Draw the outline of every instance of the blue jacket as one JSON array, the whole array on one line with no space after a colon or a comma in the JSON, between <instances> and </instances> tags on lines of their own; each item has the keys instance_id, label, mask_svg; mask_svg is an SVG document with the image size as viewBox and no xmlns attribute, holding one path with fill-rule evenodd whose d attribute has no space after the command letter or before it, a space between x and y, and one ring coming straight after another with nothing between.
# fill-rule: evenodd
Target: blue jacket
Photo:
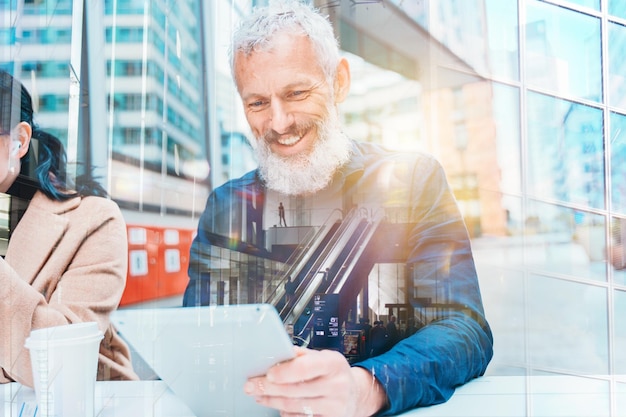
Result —
<instances>
[{"instance_id":1,"label":"blue jacket","mask_svg":"<svg viewBox=\"0 0 626 417\"><path fill-rule=\"evenodd\" d=\"M437 404L449 399L456 387L483 374L493 355L493 338L484 313L476 271L467 230L441 166L433 157L422 153L392 152L372 144L354 142L352 159L337 174L329 187L317 195L313 203L323 208L328 200L345 207L357 205L372 212L383 210L389 222L401 224L404 229L399 242L405 247L407 269L414 284L408 298L415 308L423 313L428 324L411 336L399 342L388 352L353 365L369 369L385 388L390 403L382 415L391 415L416 407ZM206 209L200 219L197 235L192 245L189 270L190 280L184 298L184 305L208 305L209 281L206 271L211 263L210 246L218 246L270 258L272 254L264 248L264 234L270 224L263 224L264 201L268 193L255 170L215 189L208 198ZM398 236L393 236L394 242L380 242L384 246L397 242ZM233 236L246 236L244 241Z\"/></svg>"}]
</instances>

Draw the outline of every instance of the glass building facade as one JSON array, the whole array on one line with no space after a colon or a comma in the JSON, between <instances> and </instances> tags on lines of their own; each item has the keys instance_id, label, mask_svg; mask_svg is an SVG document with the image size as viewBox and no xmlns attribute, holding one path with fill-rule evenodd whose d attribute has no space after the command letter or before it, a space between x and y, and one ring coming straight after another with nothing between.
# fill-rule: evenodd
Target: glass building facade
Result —
<instances>
[{"instance_id":1,"label":"glass building facade","mask_svg":"<svg viewBox=\"0 0 626 417\"><path fill-rule=\"evenodd\" d=\"M495 334L495 355L487 373L494 375L568 374L586 379L606 388L606 409L596 411L598 416L624 416L626 408L610 393L626 389L626 345L626 111L626 3L621 0L507 0L315 1L316 6L328 13L352 70L352 93L340 109L346 133L358 140L377 142L398 150L420 150L434 154L443 164L470 231L486 312ZM0 67L20 78L36 99L39 125L62 138L71 160L94 167L131 226L164 227L180 231L193 231L210 190L256 166L247 141L249 134L231 77L226 53L231 27L260 0L104 0L96 3L67 0L0 0ZM263 295L272 288L254 286L237 278L244 270L279 271L284 266L221 248L214 256L224 261L216 275L214 304L246 302L250 292ZM375 319L390 314L389 306L408 302L407 275L402 264L377 264L371 271L369 291L355 300L355 309ZM0 199L2 236L5 244L9 222L9 196ZM167 262L163 252L154 258L157 263ZM178 303L177 292L167 302Z\"/></svg>"}]
</instances>

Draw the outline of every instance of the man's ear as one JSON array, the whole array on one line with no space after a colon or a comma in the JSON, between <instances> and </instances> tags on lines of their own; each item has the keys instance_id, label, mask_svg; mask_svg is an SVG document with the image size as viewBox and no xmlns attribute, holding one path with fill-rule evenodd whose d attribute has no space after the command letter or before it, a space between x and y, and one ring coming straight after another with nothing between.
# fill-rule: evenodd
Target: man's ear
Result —
<instances>
[{"instance_id":1,"label":"man's ear","mask_svg":"<svg viewBox=\"0 0 626 417\"><path fill-rule=\"evenodd\" d=\"M14 129L12 140L17 143L14 144L17 153L15 154L21 159L28 151L32 134L32 128L30 124L26 122L20 122Z\"/></svg>"},{"instance_id":2,"label":"man's ear","mask_svg":"<svg viewBox=\"0 0 626 417\"><path fill-rule=\"evenodd\" d=\"M342 57L337 67L337 69L334 84L335 99L335 103L339 103L344 101L349 91L350 87L350 71L349 64L346 58Z\"/></svg>"}]
</instances>

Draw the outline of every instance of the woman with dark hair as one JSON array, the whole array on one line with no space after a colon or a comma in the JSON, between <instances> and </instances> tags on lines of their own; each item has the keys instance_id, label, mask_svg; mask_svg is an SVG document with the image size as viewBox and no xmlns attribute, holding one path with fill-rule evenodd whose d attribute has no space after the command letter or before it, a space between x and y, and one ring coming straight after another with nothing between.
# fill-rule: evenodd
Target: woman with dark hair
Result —
<instances>
[{"instance_id":1,"label":"woman with dark hair","mask_svg":"<svg viewBox=\"0 0 626 417\"><path fill-rule=\"evenodd\" d=\"M96 321L105 335L99 350L98 379L119 380L138 379L131 366L129 349L114 329L109 319L110 313L117 308L124 289L127 269L127 241L125 224L118 206L106 196L105 190L87 174L75 184L66 175L66 156L61 142L54 136L41 130L34 122L31 96L22 84L6 72L0 70L0 192L17 195L22 184L16 182L20 173L35 173L34 192L25 211L11 232L5 258L0 260L0 383L16 381L32 387L32 377L29 353L24 344L31 330L77 322Z\"/></svg>"}]
</instances>

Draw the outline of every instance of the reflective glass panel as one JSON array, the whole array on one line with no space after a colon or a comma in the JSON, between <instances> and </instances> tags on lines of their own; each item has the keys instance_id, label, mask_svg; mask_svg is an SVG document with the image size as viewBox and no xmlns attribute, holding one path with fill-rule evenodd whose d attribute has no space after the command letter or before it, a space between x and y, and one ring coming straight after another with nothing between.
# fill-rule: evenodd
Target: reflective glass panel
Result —
<instances>
[{"instance_id":1,"label":"reflective glass panel","mask_svg":"<svg viewBox=\"0 0 626 417\"><path fill-rule=\"evenodd\" d=\"M598 208L604 208L604 156L602 111L595 108L548 96L529 92L527 101L528 105L528 184L531 195Z\"/></svg>"},{"instance_id":2,"label":"reflective glass panel","mask_svg":"<svg viewBox=\"0 0 626 417\"><path fill-rule=\"evenodd\" d=\"M105 21L108 46L113 51L122 50L125 54L106 54L109 80L108 121L109 140L112 144L111 173L111 194L122 207L154 212L188 214L199 213L204 206L208 190L209 168L207 143L205 136L208 130L207 121L202 111L206 90L202 36L201 8L198 2L176 2L171 5L156 3L150 4L135 0L106 3L106 13L130 16L122 23L114 19Z\"/></svg>"},{"instance_id":3,"label":"reflective glass panel","mask_svg":"<svg viewBox=\"0 0 626 417\"><path fill-rule=\"evenodd\" d=\"M80 99L76 93L80 87L80 83L76 78L72 79L75 71L79 71L80 63L74 60L72 48L76 49L76 45L72 45L72 31L80 33L82 21L67 15L72 11L72 1L63 0L52 2L33 1L27 2L11 2L0 4L0 32L11 34L0 38L0 68L7 71L20 81L31 94L36 115L36 122L41 129L55 136L62 142L68 157L68 174L75 175L77 167L73 162L85 163L85 157L78 152L84 150L77 142L78 108Z\"/></svg>"},{"instance_id":4,"label":"reflective glass panel","mask_svg":"<svg viewBox=\"0 0 626 417\"><path fill-rule=\"evenodd\" d=\"M492 74L496 77L502 77L517 80L519 79L519 41L517 27L518 16L517 1L513 0L486 0L485 3L487 33L489 46L489 67Z\"/></svg>"},{"instance_id":5,"label":"reflective glass panel","mask_svg":"<svg viewBox=\"0 0 626 417\"><path fill-rule=\"evenodd\" d=\"M57 15L68 15L72 13L72 0L37 1L31 0L26 0L23 2L24 6L23 10L24 14L37 15L46 15L50 16ZM15 3L15 0L12 2ZM18 3L21 3L19 0Z\"/></svg>"},{"instance_id":6,"label":"reflective glass panel","mask_svg":"<svg viewBox=\"0 0 626 417\"><path fill-rule=\"evenodd\" d=\"M591 8L597 11L601 10L600 9L600 0L566 0L566 2L573 4Z\"/></svg>"},{"instance_id":7,"label":"reflective glass panel","mask_svg":"<svg viewBox=\"0 0 626 417\"><path fill-rule=\"evenodd\" d=\"M534 1L527 3L525 29L526 81L533 86L555 92L598 101L602 101L602 77L601 54L600 19L556 6Z\"/></svg>"},{"instance_id":8,"label":"reflective glass panel","mask_svg":"<svg viewBox=\"0 0 626 417\"><path fill-rule=\"evenodd\" d=\"M611 106L626 109L626 54L623 52L626 51L626 26L613 23L609 23L608 28L608 34L609 40L608 44L609 54L609 74L608 99Z\"/></svg>"},{"instance_id":9,"label":"reflective glass panel","mask_svg":"<svg viewBox=\"0 0 626 417\"><path fill-rule=\"evenodd\" d=\"M609 248L608 259L613 269L613 278L614 282L622 285L626 285L626 218L611 217L610 234L611 232Z\"/></svg>"},{"instance_id":10,"label":"reflective glass panel","mask_svg":"<svg viewBox=\"0 0 626 417\"><path fill-rule=\"evenodd\" d=\"M519 117L520 113L519 108L520 98L518 89L498 83L493 83L493 116L496 130L497 158L500 171L500 189L504 194L517 193L521 191L521 180L520 121Z\"/></svg>"},{"instance_id":11,"label":"reflective glass panel","mask_svg":"<svg viewBox=\"0 0 626 417\"><path fill-rule=\"evenodd\" d=\"M350 92L340 109L345 131L349 136L358 140L362 140L384 144L388 148L396 150L410 151L419 149L424 150L427 144L422 135L423 121L421 115L419 96L422 88L418 81L408 79L395 72L373 65L358 56L345 52L343 55L350 61L351 81Z\"/></svg>"},{"instance_id":12,"label":"reflective glass panel","mask_svg":"<svg viewBox=\"0 0 626 417\"><path fill-rule=\"evenodd\" d=\"M611 174L612 208L614 212L624 215L626 215L626 164L623 162L626 161L626 115L615 113L610 113L610 119L611 133L610 131Z\"/></svg>"},{"instance_id":13,"label":"reflective glass panel","mask_svg":"<svg viewBox=\"0 0 626 417\"><path fill-rule=\"evenodd\" d=\"M614 352L615 358L614 365L616 374L626 374L626 320L623 319L626 317L626 291L614 291L614 318L615 316L614 332L615 348ZM622 404L626 406L626 401Z\"/></svg>"},{"instance_id":14,"label":"reflective glass panel","mask_svg":"<svg viewBox=\"0 0 626 417\"><path fill-rule=\"evenodd\" d=\"M472 246L481 288L481 293L487 317L494 336L497 340L498 348L494 350L494 356L486 373L494 375L525 375L524 365L526 356L525 347L526 343L525 286L525 276L523 270L524 251L521 237L500 237L492 236L474 240ZM521 202L517 199L517 208L510 211L520 212ZM509 202L509 207L513 207L513 202Z\"/></svg>"},{"instance_id":15,"label":"reflective glass panel","mask_svg":"<svg viewBox=\"0 0 626 417\"><path fill-rule=\"evenodd\" d=\"M606 289L538 275L530 275L528 282L527 308L528 320L527 326L529 357L533 367L576 373L595 374L606 374L608 370L608 347L607 296Z\"/></svg>"},{"instance_id":16,"label":"reflective glass panel","mask_svg":"<svg viewBox=\"0 0 626 417\"><path fill-rule=\"evenodd\" d=\"M621 415L626 415L626 383L622 382L617 382L615 392L616 404L616 415L620 416Z\"/></svg>"},{"instance_id":17,"label":"reflective glass panel","mask_svg":"<svg viewBox=\"0 0 626 417\"><path fill-rule=\"evenodd\" d=\"M545 273L554 273L600 281L606 281L605 218L600 215L541 202L529 202L525 226L526 235L525 258L526 265Z\"/></svg>"},{"instance_id":18,"label":"reflective glass panel","mask_svg":"<svg viewBox=\"0 0 626 417\"><path fill-rule=\"evenodd\" d=\"M610 14L618 17L624 19L626 19L626 3L622 0L608 0L608 10Z\"/></svg>"}]
</instances>

